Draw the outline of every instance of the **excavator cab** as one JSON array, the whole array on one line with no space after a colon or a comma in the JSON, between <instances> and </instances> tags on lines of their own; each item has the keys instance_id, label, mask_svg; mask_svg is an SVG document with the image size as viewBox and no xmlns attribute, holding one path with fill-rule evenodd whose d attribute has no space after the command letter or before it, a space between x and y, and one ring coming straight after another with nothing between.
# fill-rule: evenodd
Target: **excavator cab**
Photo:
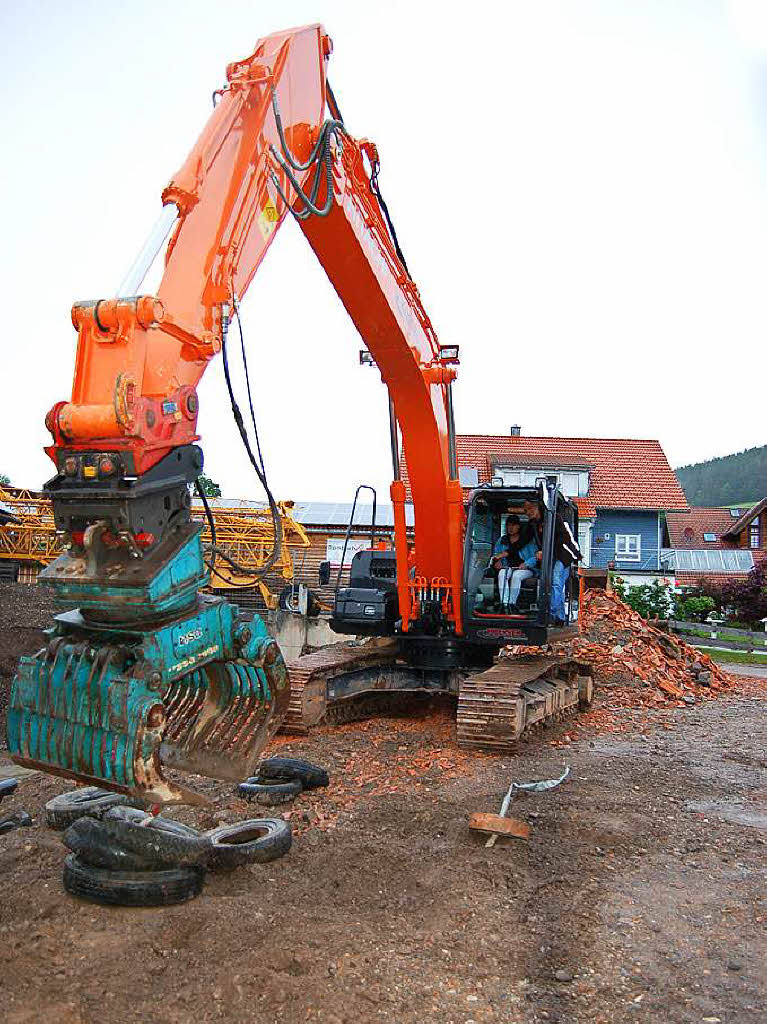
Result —
<instances>
[{"instance_id":1,"label":"excavator cab","mask_svg":"<svg viewBox=\"0 0 767 1024\"><path fill-rule=\"evenodd\" d=\"M550 612L554 562L554 540L556 517L562 517L576 538L578 530L578 513L576 505L561 493L554 478L543 478L533 487L510 487L495 483L480 487L472 493L467 512L464 563L463 609L464 634L467 641L482 646L498 646L517 643L538 646L575 635L577 631L579 584L576 566L571 567L565 590L565 624L556 623ZM515 514L521 519L523 533L527 532L527 517L524 512L524 502L533 502L542 509L542 536L541 557L533 574L522 581L514 609L510 613L503 603L499 585L499 574L492 561L496 543L505 533L507 516Z\"/></svg>"},{"instance_id":2,"label":"excavator cab","mask_svg":"<svg viewBox=\"0 0 767 1024\"><path fill-rule=\"evenodd\" d=\"M555 556L555 524L558 517L566 522L575 538L578 532L578 512L575 504L561 493L554 478L541 478L534 487L509 487L493 483L474 490L469 501L463 559L463 633L460 639L460 664L486 661L498 647L516 643L538 646L577 635L579 580L576 566L572 565L565 587L565 623L555 621L550 612ZM392 636L398 632L395 552L375 549L357 552L352 560L348 587L341 587L339 574L331 626L336 632L361 636ZM512 613L505 608L499 586L499 574L492 561L496 543L505 533L507 516L515 514L521 519L523 533L529 532L523 503L532 502L542 509L541 557L533 574L523 581ZM408 659L424 659L423 642L432 645L446 639L438 630L424 642L423 627L407 638ZM442 656L441 648L432 655L429 664L437 664ZM456 657L455 641L452 637L451 658Z\"/></svg>"}]
</instances>

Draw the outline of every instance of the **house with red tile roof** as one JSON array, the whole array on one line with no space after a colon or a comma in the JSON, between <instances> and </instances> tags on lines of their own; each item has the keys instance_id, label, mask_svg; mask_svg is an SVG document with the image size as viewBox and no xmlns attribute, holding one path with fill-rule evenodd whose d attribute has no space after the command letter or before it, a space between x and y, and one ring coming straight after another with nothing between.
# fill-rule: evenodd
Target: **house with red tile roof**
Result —
<instances>
[{"instance_id":1,"label":"house with red tile roof","mask_svg":"<svg viewBox=\"0 0 767 1024\"><path fill-rule=\"evenodd\" d=\"M574 499L579 511L579 539L585 566L605 567L612 563L623 574L662 573L663 515L672 510L687 512L688 503L658 440L545 437L526 437L514 426L510 435L458 435L456 439L459 478L467 494L473 488L496 478L508 485L531 486L541 476L556 475L563 492Z\"/></svg>"},{"instance_id":2,"label":"house with red tile roof","mask_svg":"<svg viewBox=\"0 0 767 1024\"><path fill-rule=\"evenodd\" d=\"M662 560L669 570L674 570L678 586L695 585L703 577L745 577L755 564L767 562L767 496L755 505L714 508L692 507L686 512L669 512L666 517L666 547L662 553Z\"/></svg>"}]
</instances>

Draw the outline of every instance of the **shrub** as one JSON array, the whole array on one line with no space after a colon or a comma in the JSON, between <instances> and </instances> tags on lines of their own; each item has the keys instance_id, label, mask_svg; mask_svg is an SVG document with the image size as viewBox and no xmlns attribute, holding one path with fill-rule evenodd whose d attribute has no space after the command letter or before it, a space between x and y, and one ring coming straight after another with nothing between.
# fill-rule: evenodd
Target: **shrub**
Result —
<instances>
[{"instance_id":1,"label":"shrub","mask_svg":"<svg viewBox=\"0 0 767 1024\"><path fill-rule=\"evenodd\" d=\"M644 618L668 618L673 610L673 602L668 586L656 579L652 583L635 586L630 586L620 577L613 577L613 589L620 599Z\"/></svg>"},{"instance_id":2,"label":"shrub","mask_svg":"<svg viewBox=\"0 0 767 1024\"><path fill-rule=\"evenodd\" d=\"M715 602L711 597L705 596L697 597L677 598L675 602L674 613L675 617L684 621L705 622L708 616L716 607Z\"/></svg>"},{"instance_id":3,"label":"shrub","mask_svg":"<svg viewBox=\"0 0 767 1024\"><path fill-rule=\"evenodd\" d=\"M756 566L749 574L746 580L731 581L725 592L725 602L734 612L733 618L748 623L748 629L757 629L761 619L767 617L767 574L764 567Z\"/></svg>"}]
</instances>

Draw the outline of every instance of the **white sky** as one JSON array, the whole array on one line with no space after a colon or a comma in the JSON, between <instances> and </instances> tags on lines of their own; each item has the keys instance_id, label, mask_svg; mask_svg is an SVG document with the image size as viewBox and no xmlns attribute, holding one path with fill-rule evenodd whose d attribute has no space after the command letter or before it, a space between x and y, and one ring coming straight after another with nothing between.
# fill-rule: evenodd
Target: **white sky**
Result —
<instances>
[{"instance_id":1,"label":"white sky","mask_svg":"<svg viewBox=\"0 0 767 1024\"><path fill-rule=\"evenodd\" d=\"M208 116L212 89L223 83L225 64L250 53L260 35L320 19L335 41L329 75L350 132L376 140L382 158L381 183L409 265L442 343L462 346L455 410L460 433L504 433L517 421L527 435L658 437L675 466L765 443L765 240L767 236L767 4L761 0L545 0L489 3L218 0L5 3L0 8L5 57L2 68L2 206L3 356L0 362L0 468L16 485L37 486L50 475L43 416L53 402L70 396L76 336L68 316L73 299L111 297L159 211L161 190L184 158ZM262 441L272 488L279 498L350 500L357 481L371 482L388 494L390 467L386 394L376 371L357 366L361 341L297 226L287 220L245 299L243 313ZM200 428L208 472L229 496L260 496L228 411L220 362L215 360L202 382Z\"/></svg>"}]
</instances>

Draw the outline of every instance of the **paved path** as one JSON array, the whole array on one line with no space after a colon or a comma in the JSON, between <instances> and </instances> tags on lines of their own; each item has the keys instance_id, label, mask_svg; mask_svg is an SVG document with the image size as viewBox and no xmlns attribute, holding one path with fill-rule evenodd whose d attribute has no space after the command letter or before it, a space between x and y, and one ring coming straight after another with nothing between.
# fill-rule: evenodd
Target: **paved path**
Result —
<instances>
[{"instance_id":1,"label":"paved path","mask_svg":"<svg viewBox=\"0 0 767 1024\"><path fill-rule=\"evenodd\" d=\"M767 679L767 665L755 665L735 663L728 663L722 662L718 664L725 671L735 674Z\"/></svg>"}]
</instances>

